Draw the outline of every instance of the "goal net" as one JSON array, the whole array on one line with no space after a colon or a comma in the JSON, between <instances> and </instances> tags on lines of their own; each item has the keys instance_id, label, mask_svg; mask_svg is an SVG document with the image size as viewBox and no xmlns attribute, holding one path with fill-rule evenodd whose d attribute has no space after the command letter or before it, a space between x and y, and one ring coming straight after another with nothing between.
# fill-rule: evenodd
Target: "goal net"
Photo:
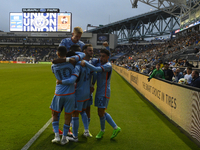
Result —
<instances>
[{"instance_id":1,"label":"goal net","mask_svg":"<svg viewBox=\"0 0 200 150\"><path fill-rule=\"evenodd\" d=\"M35 63L35 58L33 57L17 57L17 63L23 62L30 63Z\"/></svg>"}]
</instances>

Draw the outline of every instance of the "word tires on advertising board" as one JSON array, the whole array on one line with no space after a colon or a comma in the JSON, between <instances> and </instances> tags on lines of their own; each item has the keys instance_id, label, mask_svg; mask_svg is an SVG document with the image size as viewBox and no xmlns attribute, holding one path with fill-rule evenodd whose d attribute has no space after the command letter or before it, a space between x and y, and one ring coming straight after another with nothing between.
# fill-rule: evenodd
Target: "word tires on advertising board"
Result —
<instances>
[{"instance_id":1,"label":"word tires on advertising board","mask_svg":"<svg viewBox=\"0 0 200 150\"><path fill-rule=\"evenodd\" d=\"M149 83L147 80L148 76L135 72L131 71L129 71L125 68L114 65L113 64L113 69L117 72L123 77L148 100L161 111L170 119L177 124L188 133L193 140L200 145L200 127L199 129L200 124L200 120L199 116L200 112L200 92L192 89L176 85L176 84L166 82L156 79L152 79Z\"/></svg>"},{"instance_id":2,"label":"word tires on advertising board","mask_svg":"<svg viewBox=\"0 0 200 150\"><path fill-rule=\"evenodd\" d=\"M102 45L103 42L108 42L109 44L109 34L97 34L97 45Z\"/></svg>"},{"instance_id":3,"label":"word tires on advertising board","mask_svg":"<svg viewBox=\"0 0 200 150\"><path fill-rule=\"evenodd\" d=\"M67 32L71 32L71 13L10 13L10 31L22 31L41 32L60 32L64 31Z\"/></svg>"}]
</instances>

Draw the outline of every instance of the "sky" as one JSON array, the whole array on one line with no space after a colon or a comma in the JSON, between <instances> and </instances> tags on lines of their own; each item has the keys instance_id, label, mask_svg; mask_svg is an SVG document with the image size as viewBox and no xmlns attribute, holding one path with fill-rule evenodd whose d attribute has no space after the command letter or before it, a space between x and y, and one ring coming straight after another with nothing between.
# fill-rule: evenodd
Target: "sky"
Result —
<instances>
[{"instance_id":1,"label":"sky","mask_svg":"<svg viewBox=\"0 0 200 150\"><path fill-rule=\"evenodd\" d=\"M72 13L72 28L76 26L80 26L84 30L86 30L87 26L87 24L90 24L94 26L104 25L131 17L152 11L150 9L155 9L138 1L138 8L132 8L132 6L130 0L1 0L0 11L0 30L4 31L5 32L9 32L9 13L12 12L22 12L22 8L59 8L61 13L66 11Z\"/></svg>"}]
</instances>

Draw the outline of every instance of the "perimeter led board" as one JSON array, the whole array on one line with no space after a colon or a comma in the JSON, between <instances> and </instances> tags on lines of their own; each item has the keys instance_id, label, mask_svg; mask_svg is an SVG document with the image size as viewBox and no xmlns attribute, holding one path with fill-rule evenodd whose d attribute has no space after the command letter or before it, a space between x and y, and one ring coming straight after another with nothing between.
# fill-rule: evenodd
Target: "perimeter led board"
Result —
<instances>
[{"instance_id":1,"label":"perimeter led board","mask_svg":"<svg viewBox=\"0 0 200 150\"><path fill-rule=\"evenodd\" d=\"M10 31L15 31L34 32L71 32L72 24L72 14L70 13L50 13L52 12L43 13L39 12L35 13L29 12L31 13L10 13Z\"/></svg>"}]
</instances>

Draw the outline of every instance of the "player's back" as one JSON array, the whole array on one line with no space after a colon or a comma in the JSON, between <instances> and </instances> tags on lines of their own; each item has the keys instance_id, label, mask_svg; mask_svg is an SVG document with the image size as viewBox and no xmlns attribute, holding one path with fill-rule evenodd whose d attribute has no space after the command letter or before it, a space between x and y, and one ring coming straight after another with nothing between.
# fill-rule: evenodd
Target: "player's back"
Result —
<instances>
[{"instance_id":1,"label":"player's back","mask_svg":"<svg viewBox=\"0 0 200 150\"><path fill-rule=\"evenodd\" d=\"M80 102L84 101L89 100L90 96L90 82L91 82L90 78L91 80L90 75L90 69L87 67L82 67L79 65L75 67L79 67L80 71L79 69L79 75L77 79L76 90L76 94L75 92L76 96L75 97L78 102Z\"/></svg>"},{"instance_id":2,"label":"player's back","mask_svg":"<svg viewBox=\"0 0 200 150\"><path fill-rule=\"evenodd\" d=\"M70 63L61 63L59 64L53 64L52 67L52 71L54 74L57 80L64 80L70 78L74 69L74 66ZM75 88L74 84L66 85L65 85L60 84L56 85L55 95L59 96L63 96L73 94L75 93Z\"/></svg>"},{"instance_id":3,"label":"player's back","mask_svg":"<svg viewBox=\"0 0 200 150\"><path fill-rule=\"evenodd\" d=\"M68 52L70 48L72 45L79 45L81 48L82 50L82 48L85 44L81 41L80 40L76 43L75 43L70 39L72 38L67 38L63 39L59 45L60 46L65 46L67 49Z\"/></svg>"}]
</instances>

